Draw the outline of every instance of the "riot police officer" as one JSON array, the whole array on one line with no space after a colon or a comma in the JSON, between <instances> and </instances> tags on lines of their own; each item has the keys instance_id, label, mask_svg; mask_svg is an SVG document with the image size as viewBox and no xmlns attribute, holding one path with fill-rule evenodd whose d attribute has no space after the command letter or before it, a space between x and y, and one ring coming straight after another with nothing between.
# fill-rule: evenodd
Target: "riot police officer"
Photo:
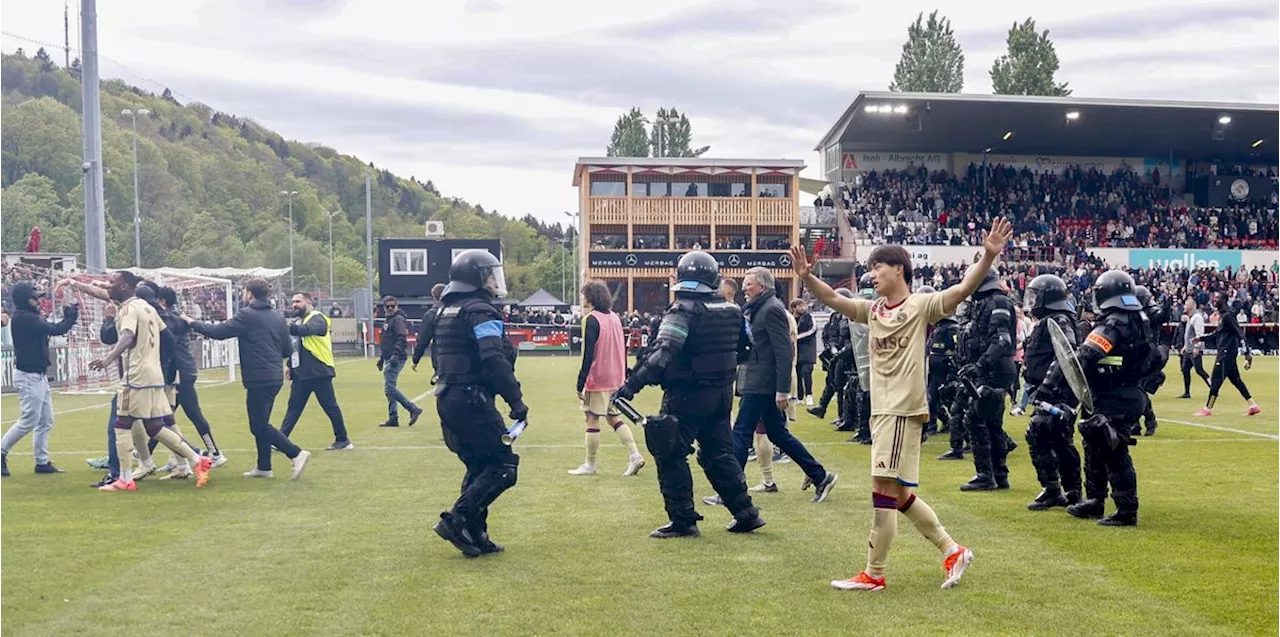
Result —
<instances>
[{"instance_id":1,"label":"riot police officer","mask_svg":"<svg viewBox=\"0 0 1280 637\"><path fill-rule=\"evenodd\" d=\"M846 316L845 321L848 331L848 346L850 353L851 363L848 368L850 372L844 390L844 430L856 432L846 441L867 445L871 444L870 420L871 416L869 331L868 325L849 320ZM874 277L869 271L860 277L857 296L866 300L875 300Z\"/></svg>"},{"instance_id":2,"label":"riot police officer","mask_svg":"<svg viewBox=\"0 0 1280 637\"><path fill-rule=\"evenodd\" d=\"M715 491L735 518L726 530L737 533L751 532L765 524L747 492L744 472L734 457L730 421L733 399L732 385L738 364L748 353L751 339L740 307L715 296L720 280L717 261L706 252L692 251L682 256L677 265L676 301L665 312L649 357L616 392L614 398L630 399L646 385L661 384L664 392L659 416L645 420L645 443L654 458L669 523L651 532L650 537L667 538L699 535L697 522L703 518L694 510L692 477L687 459L695 439L698 443L698 461Z\"/></svg>"},{"instance_id":3,"label":"riot police officer","mask_svg":"<svg viewBox=\"0 0 1280 637\"><path fill-rule=\"evenodd\" d=\"M824 389L817 405L806 410L811 414L819 418L825 418L827 406L833 398L840 396L848 380L849 368L852 364L852 351L849 347L849 331L847 318L837 312L832 312L823 331L823 341L825 350L827 371ZM846 430L842 402L837 399L837 407L839 414L837 430ZM837 288L836 293L846 298L854 298L854 294L846 288Z\"/></svg>"},{"instance_id":4,"label":"riot police officer","mask_svg":"<svg viewBox=\"0 0 1280 637\"><path fill-rule=\"evenodd\" d=\"M1044 409L1036 409L1031 417L1026 437L1032 463L1043 490L1026 507L1030 510L1044 510L1079 502L1081 485L1081 457L1074 445L1074 411L1059 409L1056 414ZM1043 274L1034 278L1027 287L1024 302L1025 311L1039 320L1028 336L1024 346L1024 379L1030 391L1043 383L1056 359L1050 336L1049 323L1056 324L1068 339L1073 350L1080 344L1076 331L1075 308L1064 281L1055 275ZM1047 402L1075 408L1079 403L1067 388L1047 388L1042 394Z\"/></svg>"},{"instance_id":5,"label":"riot police officer","mask_svg":"<svg viewBox=\"0 0 1280 637\"><path fill-rule=\"evenodd\" d=\"M1142 285L1135 285L1135 295L1143 309L1143 313L1150 327L1150 345L1167 361L1169 348L1160 343L1161 329L1171 311L1171 301L1167 298L1163 305L1157 305L1149 289ZM1142 423L1145 427L1145 432L1136 421L1130 433L1135 436L1141 433L1146 436L1154 435L1158 427L1158 421L1154 413L1152 401L1148 400L1147 408L1143 416ZM1154 396L1167 378L1162 366L1158 369L1154 369L1151 374L1143 379L1139 386L1150 395Z\"/></svg>"},{"instance_id":6,"label":"riot police officer","mask_svg":"<svg viewBox=\"0 0 1280 637\"><path fill-rule=\"evenodd\" d=\"M509 417L517 421L526 421L528 413L506 341L502 313L491 301L506 294L503 266L488 250L473 249L462 252L454 259L449 272L450 281L442 296L443 306L438 315L435 330L438 383L435 392L446 445L467 466L459 498L434 527L435 532L470 557L504 550L488 537L487 520L490 505L517 482L518 456L501 440L507 425L495 406L495 395L501 395L509 408Z\"/></svg>"},{"instance_id":7,"label":"riot police officer","mask_svg":"<svg viewBox=\"0 0 1280 637\"><path fill-rule=\"evenodd\" d=\"M964 460L967 440L972 397L964 383L959 377L960 370L966 368L971 362L968 357L970 349L968 344L974 337L972 333L975 324L970 320L972 303L966 300L957 307L953 317L956 322L956 343L953 361L953 373L948 377L947 392L952 399L948 402L946 425L949 435L950 449L938 457L938 460Z\"/></svg>"},{"instance_id":8,"label":"riot police officer","mask_svg":"<svg viewBox=\"0 0 1280 637\"><path fill-rule=\"evenodd\" d=\"M939 424L946 428L946 411L943 403L946 399L944 389L954 371L953 362L958 336L959 321L953 315L945 317L935 324L928 345L928 368L926 393L930 411L929 419L924 428L926 435L938 433ZM922 286L918 292L934 293L933 289L928 286Z\"/></svg>"},{"instance_id":9,"label":"riot police officer","mask_svg":"<svg viewBox=\"0 0 1280 637\"><path fill-rule=\"evenodd\" d=\"M1079 429L1084 446L1085 466L1085 500L1067 507L1068 513L1079 518L1101 518L1099 523L1105 526L1132 526L1137 524L1137 477L1129 451L1131 426L1141 417L1149 400L1139 383L1160 365L1158 353L1151 346L1150 327L1142 314L1142 307L1136 296L1132 278L1124 271L1112 270L1099 276L1093 285L1093 302L1100 315L1093 330L1085 337L1076 354L1093 396L1094 413L1080 422ZM1049 377L1036 391L1034 398L1037 403L1057 393L1066 382L1062 370L1055 366ZM1109 481L1117 511L1110 516L1103 517Z\"/></svg>"},{"instance_id":10,"label":"riot police officer","mask_svg":"<svg viewBox=\"0 0 1280 637\"><path fill-rule=\"evenodd\" d=\"M973 296L973 337L967 340L969 366L961 372L976 388L969 431L976 475L961 487L961 491L984 491L1009 488L1007 461L1008 447L1003 429L1004 401L1007 390L1012 385L1015 370L1012 358L1015 352L1014 303L1007 294L996 272L992 269L987 271L983 281Z\"/></svg>"}]
</instances>

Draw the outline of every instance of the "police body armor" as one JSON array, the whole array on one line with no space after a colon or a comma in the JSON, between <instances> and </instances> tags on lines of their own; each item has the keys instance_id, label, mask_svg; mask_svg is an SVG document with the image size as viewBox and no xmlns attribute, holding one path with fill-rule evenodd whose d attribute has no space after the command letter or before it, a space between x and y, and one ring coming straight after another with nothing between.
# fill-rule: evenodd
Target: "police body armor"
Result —
<instances>
[{"instance_id":1,"label":"police body armor","mask_svg":"<svg viewBox=\"0 0 1280 637\"><path fill-rule=\"evenodd\" d=\"M725 301L707 302L701 299L678 299L666 312L682 312L688 317L689 333L679 355L664 369L660 385L665 389L687 385L722 387L730 385L736 375L738 342L744 319L740 308L735 304Z\"/></svg>"},{"instance_id":2,"label":"police body armor","mask_svg":"<svg viewBox=\"0 0 1280 637\"><path fill-rule=\"evenodd\" d=\"M861 390L865 392L870 390L870 365L869 342L869 325L848 321L850 324L849 328L853 358L856 365L858 385Z\"/></svg>"},{"instance_id":3,"label":"police body armor","mask_svg":"<svg viewBox=\"0 0 1280 637\"><path fill-rule=\"evenodd\" d=\"M1055 360L1054 349L1046 321L1054 321L1070 340L1073 351L1081 342L1080 336L1076 332L1078 324L1069 312L1052 312L1041 319L1039 324L1032 330L1024 345L1024 359L1025 379L1033 388L1043 384ZM1078 399L1069 391L1055 391L1053 397L1045 398L1051 402L1061 402L1073 407L1078 404Z\"/></svg>"},{"instance_id":4,"label":"police body armor","mask_svg":"<svg viewBox=\"0 0 1280 637\"><path fill-rule=\"evenodd\" d=\"M492 304L478 298L468 297L455 303L450 302L441 311L437 320L434 344L440 368L437 372L440 385L484 384L484 376L472 326L466 315L475 312L493 312Z\"/></svg>"},{"instance_id":5,"label":"police body armor","mask_svg":"<svg viewBox=\"0 0 1280 637\"><path fill-rule=\"evenodd\" d=\"M929 341L928 360L932 373L945 375L952 367L961 329L954 320L945 320L938 323Z\"/></svg>"},{"instance_id":6,"label":"police body armor","mask_svg":"<svg viewBox=\"0 0 1280 637\"><path fill-rule=\"evenodd\" d=\"M1112 344L1115 348L1107 355L1099 359L1097 363L1084 369L1085 374L1090 386L1103 395L1127 388L1138 387L1142 378L1153 372L1151 368L1155 360L1152 354L1155 349L1152 343L1150 327L1144 315L1139 312L1117 312L1109 312L1098 322L1118 326L1122 332L1128 332L1134 335L1130 342ZM1096 338L1091 334L1089 338Z\"/></svg>"},{"instance_id":7,"label":"police body armor","mask_svg":"<svg viewBox=\"0 0 1280 637\"><path fill-rule=\"evenodd\" d=\"M1014 304L1008 296L1002 293L994 293L978 301L972 319L969 324L969 338L965 338L967 350L966 357L968 363L978 363L989 347L991 338L997 338L992 334L997 319L995 315L1001 312L1007 332L1009 355L999 357L992 368L978 370L985 380L990 380L989 376L1012 376L1015 372L1012 360L1016 327L1014 323Z\"/></svg>"}]
</instances>

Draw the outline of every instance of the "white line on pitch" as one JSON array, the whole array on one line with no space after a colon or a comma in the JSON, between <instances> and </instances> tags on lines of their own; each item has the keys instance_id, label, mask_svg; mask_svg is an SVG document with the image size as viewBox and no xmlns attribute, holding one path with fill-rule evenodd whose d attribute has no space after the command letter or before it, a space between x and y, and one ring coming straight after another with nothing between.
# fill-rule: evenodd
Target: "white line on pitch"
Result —
<instances>
[{"instance_id":1,"label":"white line on pitch","mask_svg":"<svg viewBox=\"0 0 1280 637\"><path fill-rule=\"evenodd\" d=\"M1271 440L1280 440L1280 436L1272 434L1244 430L1200 423L1189 422L1158 417L1158 421L1165 422L1170 422L1186 426L1213 430L1251 436Z\"/></svg>"}]
</instances>

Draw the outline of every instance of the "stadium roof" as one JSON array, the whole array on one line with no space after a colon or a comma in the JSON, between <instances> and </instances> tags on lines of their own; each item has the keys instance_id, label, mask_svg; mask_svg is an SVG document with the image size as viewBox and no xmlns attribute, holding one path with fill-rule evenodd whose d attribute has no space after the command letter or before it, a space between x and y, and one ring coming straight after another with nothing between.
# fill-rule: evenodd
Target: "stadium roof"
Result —
<instances>
[{"instance_id":1,"label":"stadium roof","mask_svg":"<svg viewBox=\"0 0 1280 637\"><path fill-rule=\"evenodd\" d=\"M999 154L1122 157L1165 157L1226 160L1244 163L1276 163L1280 122L1280 106L1270 104L1225 103L1024 96L882 92L861 92L815 148L820 152L838 140L845 151L952 152L982 153L987 149ZM1230 117L1229 123L1219 124L1223 117ZM1068 120L1068 112L1079 114Z\"/></svg>"},{"instance_id":2,"label":"stadium roof","mask_svg":"<svg viewBox=\"0 0 1280 637\"><path fill-rule=\"evenodd\" d=\"M588 166L597 167L623 168L628 167L701 169L722 168L740 168L751 167L775 170L794 171L790 174L797 174L806 167L803 160L786 159L716 158L664 157L580 157L575 165L573 181L573 186L580 185L581 175Z\"/></svg>"}]
</instances>

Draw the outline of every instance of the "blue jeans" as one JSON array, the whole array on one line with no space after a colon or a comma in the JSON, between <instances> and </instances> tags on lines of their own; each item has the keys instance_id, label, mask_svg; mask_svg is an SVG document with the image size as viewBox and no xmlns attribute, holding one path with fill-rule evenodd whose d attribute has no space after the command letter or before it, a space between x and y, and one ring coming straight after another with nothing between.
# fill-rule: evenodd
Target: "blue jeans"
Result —
<instances>
[{"instance_id":1,"label":"blue jeans","mask_svg":"<svg viewBox=\"0 0 1280 637\"><path fill-rule=\"evenodd\" d=\"M17 391L20 413L18 421L4 434L0 443L3 453L7 455L15 444L27 435L33 433L33 452L35 463L41 465L49 462L49 437L54 421L52 395L47 376L42 373L25 372L15 369L13 373L13 383Z\"/></svg>"},{"instance_id":2,"label":"blue jeans","mask_svg":"<svg viewBox=\"0 0 1280 637\"><path fill-rule=\"evenodd\" d=\"M415 412L418 408L399 390L397 384L399 376L405 366L405 360L398 358L385 359L383 370L384 382L384 392L388 401L388 417L390 422L398 422L398 412L397 405L402 406L411 413Z\"/></svg>"},{"instance_id":3,"label":"blue jeans","mask_svg":"<svg viewBox=\"0 0 1280 637\"><path fill-rule=\"evenodd\" d=\"M757 423L763 421L767 436L776 448L784 453L794 461L814 483L819 483L826 478L827 473L824 467L807 450L801 442L787 428L785 415L775 402L773 395L743 395L740 400L738 413L733 425L733 452L739 467L745 468L748 448L752 446L752 439Z\"/></svg>"},{"instance_id":4,"label":"blue jeans","mask_svg":"<svg viewBox=\"0 0 1280 637\"><path fill-rule=\"evenodd\" d=\"M1030 401L1033 392L1035 388L1029 386L1029 383L1024 382L1022 385L1021 395L1018 401L1017 409L1025 411Z\"/></svg>"}]
</instances>

